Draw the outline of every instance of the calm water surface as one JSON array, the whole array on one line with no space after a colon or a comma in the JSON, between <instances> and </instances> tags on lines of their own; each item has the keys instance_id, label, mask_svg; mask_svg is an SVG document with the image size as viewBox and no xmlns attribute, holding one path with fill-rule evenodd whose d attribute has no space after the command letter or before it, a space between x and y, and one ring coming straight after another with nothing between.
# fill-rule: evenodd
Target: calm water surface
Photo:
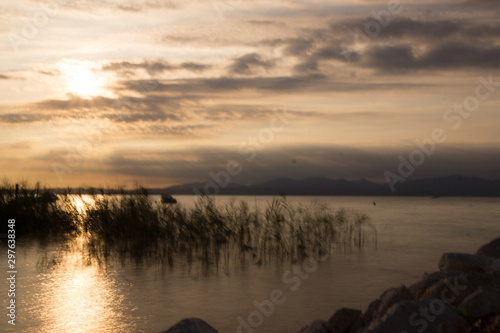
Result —
<instances>
[{"instance_id":1,"label":"calm water surface","mask_svg":"<svg viewBox=\"0 0 500 333\"><path fill-rule=\"evenodd\" d=\"M298 332L302 327L315 319L327 319L340 307L364 308L385 289L402 284L408 285L420 278L423 273L437 270L437 263L442 253L455 251L473 253L482 245L500 235L500 198L399 198L385 197L375 198L377 205L373 206L371 197L289 197L288 200L299 203L314 200L330 204L332 208L352 208L369 215L378 232L378 243L361 249L351 248L333 255L306 276L291 281L286 273L291 267L290 263L270 264L259 266L250 263L246 265L223 265L206 270L197 263L191 266L176 262L173 269L164 269L156 265L145 265L111 263L105 267L87 261L77 249L81 244L74 242L62 252L56 245L29 241L18 240L16 251L17 276L16 287L17 317L15 329L7 324L6 311L8 286L5 278L0 279L0 290L4 313L0 331L41 332L160 332L185 317L201 317L221 332L238 332L238 318L260 320L252 312L256 311L255 303L269 299L271 291L278 289L282 291L286 300L275 308L272 316L262 317L263 323L253 332ZM236 197L263 208L272 197ZM179 203L193 205L194 196L177 196ZM7 275L7 255L0 262L0 274ZM217 197L217 203L227 202L232 197Z\"/></svg>"}]
</instances>

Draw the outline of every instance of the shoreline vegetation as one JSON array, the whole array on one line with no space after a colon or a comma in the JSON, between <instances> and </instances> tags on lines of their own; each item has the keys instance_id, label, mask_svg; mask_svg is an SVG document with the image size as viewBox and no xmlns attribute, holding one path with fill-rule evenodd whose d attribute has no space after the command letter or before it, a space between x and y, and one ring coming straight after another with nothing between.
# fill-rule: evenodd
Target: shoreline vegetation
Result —
<instances>
[{"instance_id":1,"label":"shoreline vegetation","mask_svg":"<svg viewBox=\"0 0 500 333\"><path fill-rule=\"evenodd\" d=\"M16 236L37 239L64 239L68 241L79 240L86 257L101 264L117 258L123 262L131 258L137 262L155 262L167 266L173 266L176 259L182 259L189 263L200 261L204 264L218 266L221 261L227 263L231 258L243 261L249 260L258 265L275 260L297 262L309 256L318 256L351 246L362 247L368 244L376 245L377 233L368 215L342 208L334 209L325 204L293 205L285 197L275 198L264 208L252 207L245 201L232 201L223 205L217 204L214 197L200 195L192 208L179 204L162 204L153 200L147 189L140 188L131 193L122 191L120 195L107 195L100 191L89 194L78 193L72 194L70 189L56 196L54 192L37 184L32 187L22 183L19 187L5 180L0 186L0 219L16 219Z\"/></svg>"}]
</instances>

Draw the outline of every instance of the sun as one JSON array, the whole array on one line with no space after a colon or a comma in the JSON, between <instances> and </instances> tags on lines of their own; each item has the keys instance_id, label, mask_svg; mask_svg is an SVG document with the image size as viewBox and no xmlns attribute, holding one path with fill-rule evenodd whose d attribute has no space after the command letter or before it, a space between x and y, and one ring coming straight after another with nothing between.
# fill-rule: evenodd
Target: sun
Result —
<instances>
[{"instance_id":1,"label":"sun","mask_svg":"<svg viewBox=\"0 0 500 333\"><path fill-rule=\"evenodd\" d=\"M64 73L64 90L68 93L84 98L88 98L104 94L105 78L98 75L91 63L82 61L72 61L70 62L66 62L61 65L61 72Z\"/></svg>"},{"instance_id":2,"label":"sun","mask_svg":"<svg viewBox=\"0 0 500 333\"><path fill-rule=\"evenodd\" d=\"M100 89L97 78L95 76L89 69L85 68L76 68L72 74L71 72L71 77L68 83L68 88L71 93L83 97L89 97L94 96L98 94Z\"/></svg>"}]
</instances>

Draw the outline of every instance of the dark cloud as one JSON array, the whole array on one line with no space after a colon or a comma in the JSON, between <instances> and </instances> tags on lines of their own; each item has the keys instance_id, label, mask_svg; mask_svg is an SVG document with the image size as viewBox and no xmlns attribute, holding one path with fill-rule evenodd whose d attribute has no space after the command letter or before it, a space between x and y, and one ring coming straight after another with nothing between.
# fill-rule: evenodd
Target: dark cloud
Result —
<instances>
[{"instance_id":1,"label":"dark cloud","mask_svg":"<svg viewBox=\"0 0 500 333\"><path fill-rule=\"evenodd\" d=\"M20 112L18 113L12 113L0 114L0 123L15 124L23 124L37 122L44 122L51 121L55 117L49 114L43 114L32 112Z\"/></svg>"},{"instance_id":2,"label":"dark cloud","mask_svg":"<svg viewBox=\"0 0 500 333\"><path fill-rule=\"evenodd\" d=\"M463 33L468 35L471 38L477 39L480 38L484 39L489 38L495 39L496 40L500 34L500 25L498 24L483 24L481 25L472 25L466 28Z\"/></svg>"},{"instance_id":3,"label":"dark cloud","mask_svg":"<svg viewBox=\"0 0 500 333\"><path fill-rule=\"evenodd\" d=\"M199 41L199 37L195 34L191 35L175 34L166 34L162 39L163 42L168 43L174 42L179 43L189 43L197 41Z\"/></svg>"},{"instance_id":4,"label":"dark cloud","mask_svg":"<svg viewBox=\"0 0 500 333\"><path fill-rule=\"evenodd\" d=\"M320 73L306 74L308 75L300 74L288 76L270 77L260 77L238 78L225 77L202 79L191 79L168 81L161 81L149 90L150 93L161 93L178 94L189 93L199 95L209 95L213 99L231 96L235 91L250 90L288 94L302 92L354 92L371 90L376 91L378 90L383 91L388 89L392 90L433 86L431 83L426 84L371 82L361 82L345 80L339 80L329 79L327 76ZM127 81L123 81L121 89L125 91L130 90L140 92L144 91L143 86L149 81L137 80L131 80Z\"/></svg>"},{"instance_id":5,"label":"dark cloud","mask_svg":"<svg viewBox=\"0 0 500 333\"><path fill-rule=\"evenodd\" d=\"M294 70L299 73L306 73L317 72L318 70L318 63L314 58L313 60L312 58L305 61L294 66Z\"/></svg>"},{"instance_id":6,"label":"dark cloud","mask_svg":"<svg viewBox=\"0 0 500 333\"><path fill-rule=\"evenodd\" d=\"M271 143L263 150L259 151L251 163L245 159L249 156L238 152L238 144L251 145L244 141L235 143L234 149L215 147L194 148L187 151L180 151L164 149L115 151L105 158L95 162L102 172L110 171L144 180L163 179L172 177L176 179L188 179L192 181L211 181L209 173L223 170L227 162L231 160L237 161L242 166L242 174L231 178L232 182L243 184L259 183L270 179L285 177L300 179L317 176L335 179L341 178L350 179L364 178L384 182L384 174L387 170L396 174L400 162L398 156L407 156L415 147L382 148L378 147L357 147L336 145L324 146L320 145L298 146L275 146ZM446 176L457 174L465 176L481 176L488 179L498 179L498 169L500 165L500 155L497 148L472 145L463 147L449 145L440 147L439 152L426 159L425 163L417 168L411 178L424 178ZM54 155L45 157L53 160Z\"/></svg>"},{"instance_id":7,"label":"dark cloud","mask_svg":"<svg viewBox=\"0 0 500 333\"><path fill-rule=\"evenodd\" d=\"M62 99L53 99L41 101L33 104L32 106L38 109L45 110L67 110L85 108L83 109L94 108L101 108L110 107L113 105L114 99L101 96L97 96L90 99L83 98L75 95L68 95L68 99L60 100Z\"/></svg>"},{"instance_id":8,"label":"dark cloud","mask_svg":"<svg viewBox=\"0 0 500 333\"><path fill-rule=\"evenodd\" d=\"M59 70L55 69L51 69L53 70L40 70L37 72L43 75L52 76L59 76L61 74Z\"/></svg>"},{"instance_id":9,"label":"dark cloud","mask_svg":"<svg viewBox=\"0 0 500 333\"><path fill-rule=\"evenodd\" d=\"M248 23L255 25L262 26L279 25L283 25L283 23L277 21L271 20L265 20L261 19L263 20L249 20Z\"/></svg>"},{"instance_id":10,"label":"dark cloud","mask_svg":"<svg viewBox=\"0 0 500 333\"><path fill-rule=\"evenodd\" d=\"M493 9L500 10L498 0L466 0L468 1L464 1L461 5L466 7L470 7L482 9Z\"/></svg>"},{"instance_id":11,"label":"dark cloud","mask_svg":"<svg viewBox=\"0 0 500 333\"><path fill-rule=\"evenodd\" d=\"M374 47L370 49L367 53L365 62L368 66L373 67L380 69L387 70L393 70L408 69L416 67L416 59L413 54L412 48L409 46L387 46L383 47Z\"/></svg>"},{"instance_id":12,"label":"dark cloud","mask_svg":"<svg viewBox=\"0 0 500 333\"><path fill-rule=\"evenodd\" d=\"M312 49L315 43L314 39L308 38L295 38L291 39L286 40L286 46L284 49L284 53L288 55L301 55L305 54L310 50Z\"/></svg>"},{"instance_id":13,"label":"dark cloud","mask_svg":"<svg viewBox=\"0 0 500 333\"><path fill-rule=\"evenodd\" d=\"M471 22L463 20L417 20L409 18L399 18L390 22L388 26L381 29L380 35L378 37L382 38L389 37L402 38L409 37L436 40L434 39L454 38L458 40L473 38L496 38L500 32L500 24L495 24Z\"/></svg>"},{"instance_id":14,"label":"dark cloud","mask_svg":"<svg viewBox=\"0 0 500 333\"><path fill-rule=\"evenodd\" d=\"M106 65L102 66L102 71L114 71L116 72L133 70L142 69L149 73L155 73L162 72L168 70L172 70L177 68L163 61L146 61L138 63L135 63L127 61L122 61L120 62L113 62Z\"/></svg>"},{"instance_id":15,"label":"dark cloud","mask_svg":"<svg viewBox=\"0 0 500 333\"><path fill-rule=\"evenodd\" d=\"M10 79L10 77L6 75L0 74L0 80L3 79Z\"/></svg>"},{"instance_id":16,"label":"dark cloud","mask_svg":"<svg viewBox=\"0 0 500 333\"><path fill-rule=\"evenodd\" d=\"M48 100L28 105L16 112L10 112L0 113L0 123L9 124L19 124L42 123L75 120L79 121L108 120L117 126L122 126L124 132L140 132L145 135L191 135L198 130L218 126L222 128L231 124L248 121L259 121L269 118L273 113L273 106L254 106L234 104L220 104L213 106L208 106L201 103L194 103L198 97L190 95L175 97L166 97L154 95L139 98L113 99L99 96L92 99L85 99L75 96L65 100ZM312 111L298 111L290 110L286 112L300 118L321 116L321 113ZM189 105L183 105L186 100L190 101Z\"/></svg>"},{"instance_id":17,"label":"dark cloud","mask_svg":"<svg viewBox=\"0 0 500 333\"><path fill-rule=\"evenodd\" d=\"M329 39L346 41L351 40L357 35L362 38L367 37L376 40L383 38L414 38L426 40L430 39L434 40L453 37L459 39L481 37L487 37L496 38L500 29L500 25L497 21L449 18L423 19L415 17L403 17L397 16L385 21L377 20L373 17L357 18L339 21L334 21L329 24L329 29L317 30L314 34L316 37L324 40ZM373 36L375 24L380 27L379 31ZM479 32L480 36L475 35Z\"/></svg>"},{"instance_id":18,"label":"dark cloud","mask_svg":"<svg viewBox=\"0 0 500 333\"><path fill-rule=\"evenodd\" d=\"M440 44L421 55L416 56L411 46L402 45L400 46L377 46L369 49L366 54L363 60L365 65L375 68L388 71L423 69L437 69L476 68L497 68L500 64L500 47L486 47L456 44Z\"/></svg>"},{"instance_id":19,"label":"dark cloud","mask_svg":"<svg viewBox=\"0 0 500 333\"><path fill-rule=\"evenodd\" d=\"M397 17L387 22L384 27L380 26L380 31L375 37L371 36L374 39L391 37L398 38L406 37L421 38L432 38L432 39L448 37L463 31L468 24L465 22L458 22L455 20L428 20L424 21L405 17L401 18ZM370 36L370 33L366 33L366 26L368 22L374 22L374 18L357 19L347 20L340 22L335 22L330 24L331 32L335 34L349 35L354 37L361 32L363 35Z\"/></svg>"},{"instance_id":20,"label":"dark cloud","mask_svg":"<svg viewBox=\"0 0 500 333\"><path fill-rule=\"evenodd\" d=\"M263 60L259 54L255 53L249 53L238 57L234 60L232 65L229 67L229 71L234 74L242 74L247 75L252 74L255 69L258 68L266 69L267 70L275 66L274 61L272 60Z\"/></svg>"},{"instance_id":21,"label":"dark cloud","mask_svg":"<svg viewBox=\"0 0 500 333\"><path fill-rule=\"evenodd\" d=\"M395 17L384 26L380 25L380 32L375 36L365 32L365 26L367 22L374 22L374 18L356 18L330 23L329 29L304 30L303 33L309 36L295 39L280 39L264 40L262 44L276 47L283 46L292 52L284 51L284 55L299 55L300 62L294 67L295 71L305 73L317 71L322 61L334 61L347 62L354 66L372 67L385 70L418 69L443 69L496 67L499 63L498 58L499 53L498 40L500 33L500 24L495 22L467 20L463 19L420 19L408 17ZM420 54L422 49L426 50L424 54ZM359 50L366 49L364 54Z\"/></svg>"},{"instance_id":22,"label":"dark cloud","mask_svg":"<svg viewBox=\"0 0 500 333\"><path fill-rule=\"evenodd\" d=\"M343 48L339 46L326 46L316 50L310 57L308 61L312 61L317 62L323 60L334 60L344 62L352 62L354 63L360 61L360 56L358 52L351 50L347 48Z\"/></svg>"},{"instance_id":23,"label":"dark cloud","mask_svg":"<svg viewBox=\"0 0 500 333\"><path fill-rule=\"evenodd\" d=\"M212 66L194 62L187 62L175 65L173 65L165 61L158 60L156 61L145 61L136 63L127 61L116 62L112 62L106 65L102 66L102 70L107 71L123 72L132 71L140 69L144 70L151 75L168 71L183 69L194 72L200 72L208 69Z\"/></svg>"},{"instance_id":24,"label":"dark cloud","mask_svg":"<svg viewBox=\"0 0 500 333\"><path fill-rule=\"evenodd\" d=\"M203 64L201 64L193 62L185 62L179 66L180 68L188 70L194 72L201 72L211 68L211 66Z\"/></svg>"},{"instance_id":25,"label":"dark cloud","mask_svg":"<svg viewBox=\"0 0 500 333\"><path fill-rule=\"evenodd\" d=\"M349 84L344 82L328 84L325 76L320 74L305 75L274 77L236 78L222 77L218 78L178 80L170 82L168 81L161 82L150 91L154 92L187 93L185 92L207 93L227 93L247 89L252 90L290 93L302 91L303 92L320 89L327 90L334 89L338 89L342 91L352 89L357 90L367 88L367 85ZM125 88L131 90L142 91L143 82L139 80L124 82ZM373 89L377 86L373 84Z\"/></svg>"},{"instance_id":26,"label":"dark cloud","mask_svg":"<svg viewBox=\"0 0 500 333\"><path fill-rule=\"evenodd\" d=\"M421 57L418 62L421 67L428 68L449 68L472 67L500 67L500 47L497 46L485 47L473 45L451 44L444 44L435 48Z\"/></svg>"},{"instance_id":27,"label":"dark cloud","mask_svg":"<svg viewBox=\"0 0 500 333\"><path fill-rule=\"evenodd\" d=\"M201 138L204 134L206 137L206 132L210 130L213 134L217 126L212 124L187 124L171 125L164 123L148 123L138 122L133 124L129 124L119 127L120 131L127 134L127 135L147 137L196 137Z\"/></svg>"},{"instance_id":28,"label":"dark cloud","mask_svg":"<svg viewBox=\"0 0 500 333\"><path fill-rule=\"evenodd\" d=\"M115 99L99 96L90 99L86 99L70 94L68 99L62 100L55 99L47 100L27 105L21 110L4 114L0 114L0 122L5 123L31 123L44 122L73 119L81 120L86 119L107 119L119 123L152 122L172 120L180 121L184 120L177 110L179 109L179 101L175 98L152 96L145 98L119 98Z\"/></svg>"},{"instance_id":29,"label":"dark cloud","mask_svg":"<svg viewBox=\"0 0 500 333\"><path fill-rule=\"evenodd\" d=\"M399 18L394 20L386 27L381 30L380 37L407 37L409 36L421 38L444 38L449 37L463 31L464 26L464 22L449 21L445 20L431 21L419 21L408 18Z\"/></svg>"},{"instance_id":30,"label":"dark cloud","mask_svg":"<svg viewBox=\"0 0 500 333\"><path fill-rule=\"evenodd\" d=\"M284 77L258 78L231 78L227 77L203 79L198 79L178 80L171 82L167 81L161 82L153 88L152 92L159 92L182 93L191 91L199 93L210 93L217 92L224 93L246 89L277 91L286 91L303 90L311 87L311 85L316 85L318 81L325 77L313 76L308 77L303 76L301 77ZM124 81L124 88L128 90L142 91L143 84L142 80Z\"/></svg>"}]
</instances>

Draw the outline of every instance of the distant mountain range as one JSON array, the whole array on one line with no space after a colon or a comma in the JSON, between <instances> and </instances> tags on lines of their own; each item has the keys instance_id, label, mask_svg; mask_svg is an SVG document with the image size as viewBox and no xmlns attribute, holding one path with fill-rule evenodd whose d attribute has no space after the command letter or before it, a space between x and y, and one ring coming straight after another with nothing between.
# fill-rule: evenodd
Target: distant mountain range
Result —
<instances>
[{"instance_id":1,"label":"distant mountain range","mask_svg":"<svg viewBox=\"0 0 500 333\"><path fill-rule=\"evenodd\" d=\"M500 196L500 180L486 180L478 177L449 176L443 177L412 180L407 180L403 183L395 184L396 191L392 192L387 184L374 183L365 179L354 180L336 179L330 179L322 177L313 177L300 180L288 178L279 178L253 185L243 185L231 183L224 187L216 186L220 195L315 195L353 195L376 196L430 196L434 197L447 196ZM211 182L211 187L207 187L207 194L214 194L214 181L203 182L186 184L162 188L146 189L149 194L162 194L166 193L174 195L179 194L193 195L205 193L204 188ZM72 188L71 193L105 193L109 194L132 193L137 193L137 190L121 190L90 188ZM53 189L58 193L65 193L68 189Z\"/></svg>"},{"instance_id":2,"label":"distant mountain range","mask_svg":"<svg viewBox=\"0 0 500 333\"><path fill-rule=\"evenodd\" d=\"M376 183L363 179L350 181L342 179L330 179L322 177L316 177L299 180L287 178L280 178L267 181L263 183L248 186L231 183L225 187L217 186L219 194L226 195L359 195L382 196L386 195L417 196L500 196L500 180L491 181L475 177L450 176L444 177L413 180L407 180L403 183L399 183L395 186L396 190L393 194L388 185ZM151 189L152 193L159 194L163 193L178 194L187 194L204 193L204 188L207 183L193 183L158 189ZM214 188L207 188L208 194L213 194Z\"/></svg>"}]
</instances>

